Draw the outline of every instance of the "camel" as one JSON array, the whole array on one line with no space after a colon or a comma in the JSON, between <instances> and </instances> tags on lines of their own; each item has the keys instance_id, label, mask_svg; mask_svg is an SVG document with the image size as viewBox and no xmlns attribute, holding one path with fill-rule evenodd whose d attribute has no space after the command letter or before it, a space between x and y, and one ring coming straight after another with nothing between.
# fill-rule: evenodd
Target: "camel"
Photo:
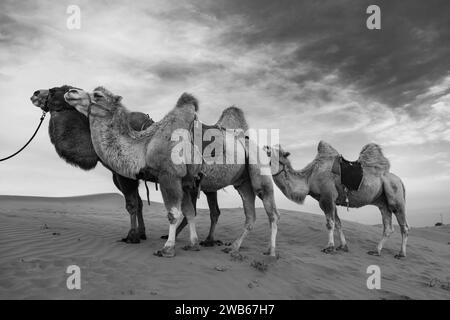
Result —
<instances>
[{"instance_id":1,"label":"camel","mask_svg":"<svg viewBox=\"0 0 450 320\"><path fill-rule=\"evenodd\" d=\"M389 161L383 155L381 148L373 143L364 146L358 160L362 167L363 177L358 190L347 191L342 184L339 176L335 173L336 159L340 159L340 154L330 145L322 140L318 146L318 152L314 160L301 170L294 170L288 157L290 153L283 150L281 146L263 147L271 161L272 168L277 164L277 169L272 171L272 176L275 183L286 197L296 203L302 204L306 196L309 195L317 200L326 217L326 224L328 231L328 244L322 251L326 253L332 253L336 250L348 251L348 246L341 225L336 206L348 206L354 208L358 208L368 205L374 205L378 207L381 213L383 225L383 236L375 251L369 251L368 254L380 256L384 243L393 232L392 223L392 212L396 216L401 232L402 238L401 251L394 257L399 258L406 257L406 247L409 228L405 217L405 189L401 179L389 171ZM334 232L335 226L339 234L340 240L340 246L335 249L334 238Z\"/></svg>"},{"instance_id":2,"label":"camel","mask_svg":"<svg viewBox=\"0 0 450 320\"><path fill-rule=\"evenodd\" d=\"M64 86L38 90L34 92L30 99L35 106L40 108L44 111L50 112L49 133L50 139L56 150L58 155L68 163L84 170L90 170L95 168L99 159L92 144L89 123L86 117L81 114L64 100L64 94L69 90L76 87L65 85ZM138 191L139 181L124 177L111 170L113 174L113 184L121 191L124 196L127 210L130 216L130 229L126 236L121 241L134 244L146 239L145 226L142 213L142 201ZM210 192L203 190L207 198L210 210L211 226L207 238L200 243L205 246L212 246L216 244L222 244L220 240L214 240L214 232L220 212L217 200L217 191ZM131 112L130 117L130 125L135 130L145 129L153 123L149 116L140 112ZM187 223L185 218L176 231L179 233ZM191 197L195 208L197 198L196 194Z\"/></svg>"},{"instance_id":3,"label":"camel","mask_svg":"<svg viewBox=\"0 0 450 320\"><path fill-rule=\"evenodd\" d=\"M92 141L97 154L113 170L131 179L142 178L159 181L169 220L169 235L164 247L156 252L158 256L171 257L175 255L175 240L176 229L181 221L180 216L184 214L189 225L191 244L185 247L186 250L199 250L196 233L194 209L190 195L196 178L201 174L206 178L201 183L202 190L217 190L231 184L238 190L243 202L246 220L243 232L226 251L234 253L238 251L243 241L253 227L255 219L255 194L261 198L266 210L271 228L271 235L267 254L275 257L277 227L279 216L274 202L273 185L270 177L259 174L259 165L249 164L208 164L203 161L199 164L190 162L186 159L180 163L173 161L172 152L177 142L170 140L175 130L183 129L190 133L195 120L197 119L198 103L195 97L185 93L179 99L175 107L161 120L145 130L138 132L129 127L127 119L129 112L121 103L121 97L115 95L104 88L98 87L91 93L76 89L69 90L65 95L66 101L89 119ZM226 126L237 120L241 120L240 128L247 125L239 108L227 108L218 122ZM192 150L202 159L202 155L198 148L193 146ZM237 148L245 148L242 144L237 143Z\"/></svg>"}]
</instances>

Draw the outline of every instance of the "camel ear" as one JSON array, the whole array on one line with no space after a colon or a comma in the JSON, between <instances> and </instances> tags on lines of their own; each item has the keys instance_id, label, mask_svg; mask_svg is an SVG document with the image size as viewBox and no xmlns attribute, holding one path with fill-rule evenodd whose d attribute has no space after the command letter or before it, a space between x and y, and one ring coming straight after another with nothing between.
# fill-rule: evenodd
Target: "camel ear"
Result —
<instances>
[{"instance_id":1,"label":"camel ear","mask_svg":"<svg viewBox=\"0 0 450 320\"><path fill-rule=\"evenodd\" d=\"M122 96L115 96L114 99L115 103L118 103L122 101Z\"/></svg>"}]
</instances>

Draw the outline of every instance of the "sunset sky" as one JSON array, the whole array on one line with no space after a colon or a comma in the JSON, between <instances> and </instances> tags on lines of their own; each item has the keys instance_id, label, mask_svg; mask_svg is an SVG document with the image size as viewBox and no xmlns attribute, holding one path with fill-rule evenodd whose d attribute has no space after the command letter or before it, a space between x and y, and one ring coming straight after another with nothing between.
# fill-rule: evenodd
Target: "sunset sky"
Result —
<instances>
[{"instance_id":1,"label":"sunset sky","mask_svg":"<svg viewBox=\"0 0 450 320\"><path fill-rule=\"evenodd\" d=\"M408 218L412 226L433 225L444 214L444 222L450 223L450 6L449 0L407 1L335 1L211 0L189 1L19 1L1 0L0 8L0 158L13 153L27 141L38 122L40 111L28 100L35 90L68 84L90 90L101 84L124 98L123 103L130 109L147 113L155 120L160 119L175 103L181 92L191 92L200 99L200 119L206 123L215 123L225 107L235 104L243 109L251 127L280 129L280 144L290 152L294 167L300 169L315 157L318 141L326 140L348 159L356 159L363 145L373 141L380 144L391 163L391 171L402 178L406 187ZM29 148L14 159L0 163L0 194L23 195L63 196L116 191L111 179L111 173L100 165L92 171L86 172L67 164L58 157L48 137L47 121ZM341 218L371 224L381 223L380 214L375 207L339 211ZM320 213L317 202L309 198L303 206L292 203L277 190L277 207ZM381 9L381 30L367 30L366 7L376 3ZM66 8L73 3L81 8L81 30L68 30ZM219 204L223 207L243 206L235 190L228 188L219 192ZM161 202L161 195L151 186L151 199ZM199 206L206 207L206 199L202 196ZM146 196L142 185L141 196Z\"/></svg>"}]
</instances>

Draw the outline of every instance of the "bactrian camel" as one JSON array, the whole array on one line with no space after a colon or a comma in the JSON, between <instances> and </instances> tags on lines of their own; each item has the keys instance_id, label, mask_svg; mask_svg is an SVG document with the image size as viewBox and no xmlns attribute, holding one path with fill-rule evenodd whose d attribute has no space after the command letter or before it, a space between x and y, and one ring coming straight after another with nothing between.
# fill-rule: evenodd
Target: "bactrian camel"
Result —
<instances>
[{"instance_id":1,"label":"bactrian camel","mask_svg":"<svg viewBox=\"0 0 450 320\"><path fill-rule=\"evenodd\" d=\"M68 90L77 88L67 85L48 89L36 90L30 98L33 104L46 112L50 112L49 131L50 139L56 150L58 155L68 163L84 170L94 169L100 160L95 152L92 142L88 119L65 101L64 95ZM125 206L130 216L130 229L123 241L127 243L138 243L146 238L145 226L142 211L142 201L138 192L139 180L126 178L111 170L113 174L113 181L116 187L123 193L125 200ZM217 198L217 191L202 190L206 196L210 212L211 225L208 237L200 243L208 247L220 242L214 238L214 232L220 213ZM141 112L131 112L129 116L130 126L137 131L147 129L153 122L149 116ZM229 117L224 115L234 110L239 114L239 109L228 108L216 124L226 128L230 126L234 128L238 123L231 122ZM185 218L177 229L177 234L186 226L187 222ZM193 193L191 197L195 209L197 198L197 193Z\"/></svg>"},{"instance_id":2,"label":"bactrian camel","mask_svg":"<svg viewBox=\"0 0 450 320\"><path fill-rule=\"evenodd\" d=\"M74 86L63 85L65 86L36 90L30 98L33 104L45 111L50 113L50 117L48 133L58 155L68 163L84 170L90 170L96 167L97 163L101 161L97 155L92 144L89 123L86 117L81 114L64 100L64 94ZM142 240L146 240L145 226L142 214L142 201L139 195L138 188L139 184L138 180L126 178L111 170L113 175L113 181L116 187L123 193L125 200L126 208L130 216L131 226L127 236L121 240L128 243L138 243ZM130 125L137 130L145 129L153 122L145 113L135 112L130 117Z\"/></svg>"},{"instance_id":3,"label":"bactrian camel","mask_svg":"<svg viewBox=\"0 0 450 320\"><path fill-rule=\"evenodd\" d=\"M337 250L348 251L347 243L341 226L341 222L337 213L336 205L347 206L347 198L349 207L356 208L368 205L374 205L378 207L381 213L383 225L383 236L375 251L368 251L372 255L380 255L384 244L393 231L392 224L392 212L396 217L401 230L402 240L401 249L396 258L406 257L406 248L408 232L408 226L405 214L405 190L401 179L389 171L389 162L383 155L381 148L377 145L372 143L363 147L358 160L362 164L363 174L363 179L358 190L345 192L344 188L339 177L332 169L339 154L331 145L321 141L318 146L318 152L314 160L301 170L294 170L288 158L290 154L278 146L264 148L270 158L273 169L272 174L275 183L287 198L302 205L307 194L317 200L326 217L326 224L328 231L328 244L322 251L328 254ZM340 239L340 246L335 249L334 236L335 227L337 229Z\"/></svg>"},{"instance_id":4,"label":"bactrian camel","mask_svg":"<svg viewBox=\"0 0 450 320\"><path fill-rule=\"evenodd\" d=\"M180 163L175 163L172 158L172 150L178 143L171 139L175 130L191 131L198 109L198 102L192 95L184 94L180 97L175 107L161 120L143 131L138 132L129 127L127 119L129 112L121 103L121 97L115 95L100 86L92 94L76 89L71 89L65 95L66 101L89 118L93 146L99 157L113 170L130 179L142 178L156 180L160 183L162 195L167 210L170 225L168 239L162 250L157 251L156 255L170 257L175 255L175 231L181 220L181 213L186 216L189 226L191 243L184 249L191 250L199 250L196 231L194 210L189 192L194 185L193 181L204 171L216 188L234 184L242 198L246 220L245 227L240 237L234 241L230 249L232 251L238 251L244 239L252 228L255 220L254 202L256 193L262 200L271 224L271 234L268 254L275 256L277 225L279 216L275 206L272 183L270 177L261 175L257 165L236 164L191 164L189 159ZM193 147L193 152L201 152L197 148ZM207 180L205 184L202 188L208 189ZM243 144L236 147L244 148ZM231 117L237 117L232 112Z\"/></svg>"}]
</instances>

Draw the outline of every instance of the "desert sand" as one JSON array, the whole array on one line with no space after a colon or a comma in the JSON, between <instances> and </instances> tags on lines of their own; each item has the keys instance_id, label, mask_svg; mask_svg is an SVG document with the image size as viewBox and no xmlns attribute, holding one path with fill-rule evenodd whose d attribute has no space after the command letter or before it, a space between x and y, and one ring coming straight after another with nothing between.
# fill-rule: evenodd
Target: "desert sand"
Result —
<instances>
[{"instance_id":1,"label":"desert sand","mask_svg":"<svg viewBox=\"0 0 450 320\"><path fill-rule=\"evenodd\" d=\"M240 260L222 252L223 247L202 248L200 252L187 252L180 248L188 242L188 230L183 231L177 242L177 257L170 259L157 257L152 254L165 243L159 236L167 233L168 223L162 203L143 204L148 239L138 244L128 244L118 241L128 232L129 220L122 197L117 194L96 195L62 198L0 196L0 299L450 299L450 226L413 228L410 233L407 258L401 261L394 258L400 247L400 236L398 229L387 243L381 257L370 256L366 252L374 248L381 235L381 226L369 226L347 221L342 222L348 239L350 252L327 255L320 251L327 239L323 216L300 212L281 210L278 241L279 260L273 260L261 254L266 247L269 235L268 224L264 210L258 209L256 226L243 245ZM217 238L225 242L231 241L240 233L244 220L243 209L223 209L217 229ZM66 286L68 265L78 265L81 269L81 290L68 290ZM368 265L378 265L381 269L381 289L369 290L366 285ZM197 220L200 239L206 237L209 225L209 211L201 209ZM344 220L347 213L340 207L340 218ZM349 214L358 214L356 209Z\"/></svg>"}]
</instances>

